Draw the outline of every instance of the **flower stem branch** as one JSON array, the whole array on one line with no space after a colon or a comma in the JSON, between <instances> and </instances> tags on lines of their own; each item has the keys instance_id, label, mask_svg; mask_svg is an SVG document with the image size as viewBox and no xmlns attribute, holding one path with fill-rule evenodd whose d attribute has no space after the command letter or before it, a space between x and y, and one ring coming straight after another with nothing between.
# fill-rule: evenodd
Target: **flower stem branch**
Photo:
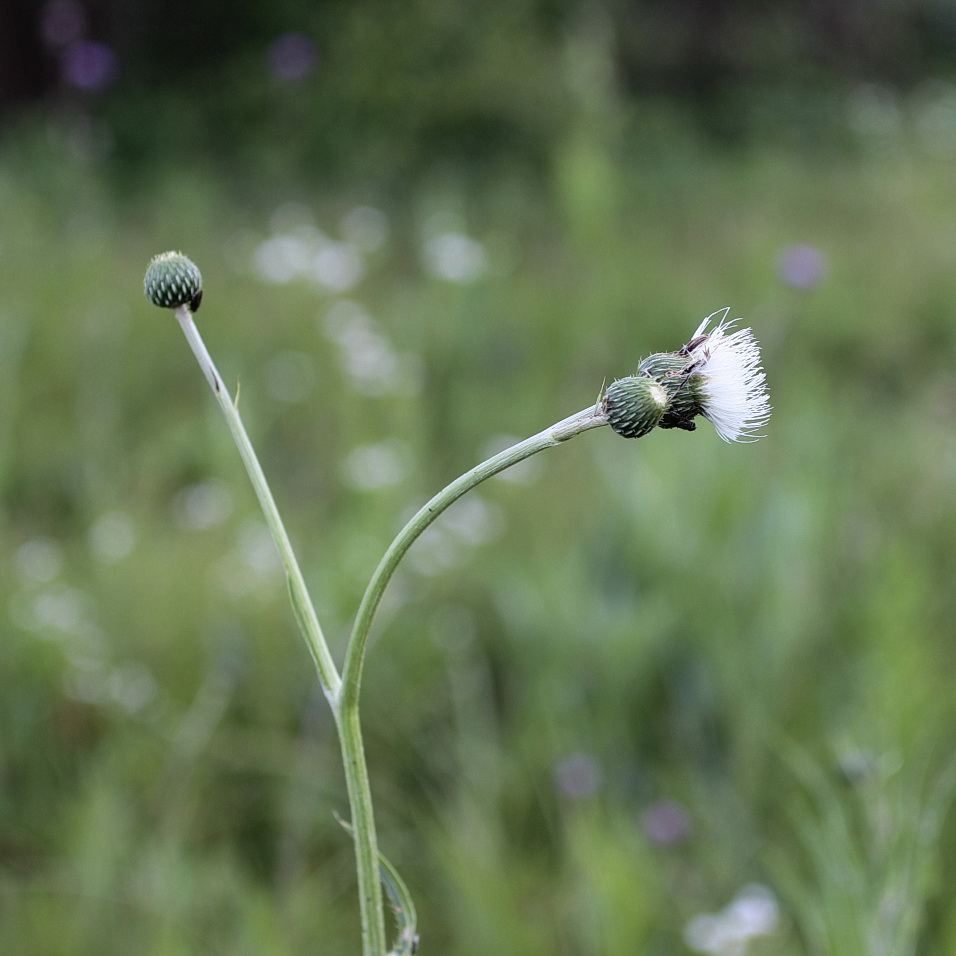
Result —
<instances>
[{"instance_id":1,"label":"flower stem branch","mask_svg":"<svg viewBox=\"0 0 956 956\"><path fill-rule=\"evenodd\" d=\"M555 446L586 430L607 424L607 417L599 405L575 414L495 455L458 478L437 494L412 517L390 545L375 571L361 602L350 637L343 669L340 703L343 713L357 709L364 659L373 620L387 586L398 565L412 544L437 517L459 498L485 480L547 448Z\"/></svg>"},{"instance_id":2,"label":"flower stem branch","mask_svg":"<svg viewBox=\"0 0 956 956\"><path fill-rule=\"evenodd\" d=\"M176 316L221 409L243 461L286 572L291 598L296 617L316 667L325 695L334 708L340 691L341 680L332 658L284 525L260 464L240 417L236 403L230 398L187 306L183 305L175 309Z\"/></svg>"},{"instance_id":3,"label":"flower stem branch","mask_svg":"<svg viewBox=\"0 0 956 956\"><path fill-rule=\"evenodd\" d=\"M386 942L378 853L368 772L365 758L357 706L346 713L341 708L340 697L341 680L334 663L285 528L259 461L240 417L236 404L229 396L188 308L184 305L175 309L177 318L219 404L246 468L285 569L294 612L316 666L323 689L332 709L338 729L354 830L364 956L385 956Z\"/></svg>"},{"instance_id":4,"label":"flower stem branch","mask_svg":"<svg viewBox=\"0 0 956 956\"><path fill-rule=\"evenodd\" d=\"M604 413L594 408L585 410L494 456L462 476L432 498L409 522L392 543L377 568L360 604L347 649L340 692L333 703L341 743L355 836L360 899L363 917L363 953L367 954L384 952L384 943L378 944L378 933L384 939L379 861L369 780L362 742L359 714L359 695L363 661L373 620L387 585L400 561L411 545L434 520L457 499L486 479L546 448L556 445L583 431L607 423Z\"/></svg>"}]
</instances>

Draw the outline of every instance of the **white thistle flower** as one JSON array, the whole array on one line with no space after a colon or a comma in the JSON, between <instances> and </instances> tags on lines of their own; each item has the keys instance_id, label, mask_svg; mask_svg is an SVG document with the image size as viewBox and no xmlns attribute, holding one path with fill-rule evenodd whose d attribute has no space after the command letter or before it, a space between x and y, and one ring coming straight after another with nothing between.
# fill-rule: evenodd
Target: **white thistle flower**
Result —
<instances>
[{"instance_id":1,"label":"white thistle flower","mask_svg":"<svg viewBox=\"0 0 956 956\"><path fill-rule=\"evenodd\" d=\"M769 400L759 346L751 328L734 329L741 319L728 320L729 308L714 313L703 320L691 340L681 351L689 357L688 368L701 378L698 393L700 397L700 413L713 424L719 436L727 442L748 442L763 437L756 432L768 423L772 409ZM707 330L715 316L722 316L713 329Z\"/></svg>"}]
</instances>

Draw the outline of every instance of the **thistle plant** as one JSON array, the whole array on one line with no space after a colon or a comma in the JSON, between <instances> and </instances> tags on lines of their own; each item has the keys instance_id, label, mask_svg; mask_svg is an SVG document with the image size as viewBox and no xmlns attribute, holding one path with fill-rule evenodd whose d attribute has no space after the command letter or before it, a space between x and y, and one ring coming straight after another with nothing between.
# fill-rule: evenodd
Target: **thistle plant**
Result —
<instances>
[{"instance_id":1,"label":"thistle plant","mask_svg":"<svg viewBox=\"0 0 956 956\"><path fill-rule=\"evenodd\" d=\"M166 252L150 261L144 280L145 296L155 305L173 310L219 405L243 461L286 572L294 616L311 655L338 731L352 820L343 824L354 838L364 956L410 956L418 947L414 906L402 879L378 850L368 772L363 747L359 711L362 672L371 626L389 581L413 542L455 501L487 479L545 449L556 446L585 431L607 425L621 437L640 438L656 428L694 430L698 416L708 420L726 442L756 441L771 413L759 348L751 329L737 327L740 320L728 320L729 308L706 317L686 345L674 352L652 354L640 362L635 374L613 382L595 403L499 453L466 472L433 497L405 525L380 559L359 605L340 671L333 659L281 517L239 413L238 398L230 397L193 319L203 296L201 271L182 253ZM391 950L387 951L382 886L398 921L398 936Z\"/></svg>"}]
</instances>

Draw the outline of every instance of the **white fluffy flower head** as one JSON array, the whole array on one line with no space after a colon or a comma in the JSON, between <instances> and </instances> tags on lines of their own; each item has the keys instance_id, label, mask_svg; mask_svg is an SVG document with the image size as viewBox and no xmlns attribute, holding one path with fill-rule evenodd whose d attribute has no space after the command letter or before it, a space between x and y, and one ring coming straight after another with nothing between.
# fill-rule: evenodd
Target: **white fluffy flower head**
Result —
<instances>
[{"instance_id":1,"label":"white fluffy flower head","mask_svg":"<svg viewBox=\"0 0 956 956\"><path fill-rule=\"evenodd\" d=\"M750 442L762 437L758 432L768 423L772 409L769 400L759 346L751 328L736 328L741 319L728 320L729 308L714 313L703 320L689 343L680 351L688 357L688 369L694 377L699 376L700 413L713 424L719 436L727 442ZM712 330L708 328L717 316L721 316Z\"/></svg>"},{"instance_id":2,"label":"white fluffy flower head","mask_svg":"<svg viewBox=\"0 0 956 956\"><path fill-rule=\"evenodd\" d=\"M726 442L752 442L762 437L759 432L769 421L771 411L759 346L750 328L736 328L741 319L728 320L729 308L709 315L699 326L690 341L676 352L655 353L642 360L635 375L612 382L602 398L601 405L606 421L617 433L627 438L638 438L655 428L695 430L697 416L703 416L713 424L719 436Z\"/></svg>"}]
</instances>

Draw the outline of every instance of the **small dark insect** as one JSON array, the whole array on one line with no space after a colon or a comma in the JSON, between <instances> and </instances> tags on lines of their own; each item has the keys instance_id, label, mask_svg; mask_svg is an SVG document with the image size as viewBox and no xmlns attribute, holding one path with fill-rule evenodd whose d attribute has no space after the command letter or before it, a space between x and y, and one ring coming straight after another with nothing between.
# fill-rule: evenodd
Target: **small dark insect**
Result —
<instances>
[{"instance_id":1,"label":"small dark insect","mask_svg":"<svg viewBox=\"0 0 956 956\"><path fill-rule=\"evenodd\" d=\"M202 289L194 295L189 304L191 313L196 313L199 309L201 303L202 297Z\"/></svg>"},{"instance_id":2,"label":"small dark insect","mask_svg":"<svg viewBox=\"0 0 956 956\"><path fill-rule=\"evenodd\" d=\"M696 337L682 347L677 354L682 355L688 355L696 348L709 338L709 334L705 333Z\"/></svg>"},{"instance_id":3,"label":"small dark insect","mask_svg":"<svg viewBox=\"0 0 956 956\"><path fill-rule=\"evenodd\" d=\"M659 425L663 429L677 428L689 431L696 431L696 422L685 417L669 412L663 416Z\"/></svg>"}]
</instances>

